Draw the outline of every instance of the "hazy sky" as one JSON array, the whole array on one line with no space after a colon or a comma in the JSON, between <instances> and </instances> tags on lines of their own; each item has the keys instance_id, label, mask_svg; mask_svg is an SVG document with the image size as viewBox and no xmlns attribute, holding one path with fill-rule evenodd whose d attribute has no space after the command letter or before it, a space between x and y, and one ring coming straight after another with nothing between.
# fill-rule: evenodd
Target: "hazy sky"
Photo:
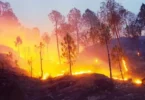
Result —
<instances>
[{"instance_id":1,"label":"hazy sky","mask_svg":"<svg viewBox=\"0 0 145 100\"><path fill-rule=\"evenodd\" d=\"M84 12L86 8L88 8L96 12L100 9L100 3L104 1L105 0L1 0L4 1L8 1L11 5L13 9L13 10L20 21L25 27L33 27L37 26L41 31L42 32L46 31L50 33L52 32L53 26L51 22L49 21L48 16L48 15L51 11L52 10L57 10L61 12L62 14L66 15L69 11L70 9L75 7L81 10L82 14ZM145 0L115 0L120 3L127 9L135 13L137 13L139 10L142 3L145 3Z\"/></svg>"}]
</instances>

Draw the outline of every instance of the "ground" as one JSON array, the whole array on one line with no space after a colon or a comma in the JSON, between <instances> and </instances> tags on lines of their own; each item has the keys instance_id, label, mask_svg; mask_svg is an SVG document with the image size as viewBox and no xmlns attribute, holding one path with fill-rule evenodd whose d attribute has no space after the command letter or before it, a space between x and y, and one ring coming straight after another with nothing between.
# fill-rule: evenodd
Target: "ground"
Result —
<instances>
[{"instance_id":1,"label":"ground","mask_svg":"<svg viewBox=\"0 0 145 100\"><path fill-rule=\"evenodd\" d=\"M48 78L50 79L44 81L37 79L31 78L21 75L17 75L17 74L10 71L2 71L0 77L0 100L144 100L145 98L145 87L141 85L132 84L132 83L128 81L126 82L114 81L115 86L112 83L110 79L103 75L99 74L86 74L78 76L66 76L55 78ZM11 98L6 98L9 97Z\"/></svg>"}]
</instances>

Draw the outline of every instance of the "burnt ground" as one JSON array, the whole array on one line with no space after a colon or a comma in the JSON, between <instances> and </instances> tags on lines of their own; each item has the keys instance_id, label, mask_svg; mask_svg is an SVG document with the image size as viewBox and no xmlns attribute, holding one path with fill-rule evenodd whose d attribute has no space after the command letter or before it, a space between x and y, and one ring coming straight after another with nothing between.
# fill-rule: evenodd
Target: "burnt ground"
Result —
<instances>
[{"instance_id":1,"label":"burnt ground","mask_svg":"<svg viewBox=\"0 0 145 100\"><path fill-rule=\"evenodd\" d=\"M108 77L99 74L95 74L76 76L67 76L55 78L49 78L48 80L42 81L38 79L33 79L22 75L18 75L15 73L8 71L1 71L0 74L0 100L145 100L145 88L144 86L132 84L131 82L124 82L114 81L114 86Z\"/></svg>"}]
</instances>

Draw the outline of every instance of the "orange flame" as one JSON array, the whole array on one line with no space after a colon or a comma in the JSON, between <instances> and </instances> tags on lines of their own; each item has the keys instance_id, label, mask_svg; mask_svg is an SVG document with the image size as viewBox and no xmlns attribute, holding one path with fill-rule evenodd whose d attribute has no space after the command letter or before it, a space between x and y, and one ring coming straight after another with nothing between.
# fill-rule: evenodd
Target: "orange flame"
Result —
<instances>
[{"instance_id":1,"label":"orange flame","mask_svg":"<svg viewBox=\"0 0 145 100\"><path fill-rule=\"evenodd\" d=\"M139 79L137 79L133 82L136 84L141 85L142 83L143 82Z\"/></svg>"},{"instance_id":2,"label":"orange flame","mask_svg":"<svg viewBox=\"0 0 145 100\"><path fill-rule=\"evenodd\" d=\"M123 58L122 61L125 71L128 72L128 68L127 67L126 62Z\"/></svg>"}]
</instances>

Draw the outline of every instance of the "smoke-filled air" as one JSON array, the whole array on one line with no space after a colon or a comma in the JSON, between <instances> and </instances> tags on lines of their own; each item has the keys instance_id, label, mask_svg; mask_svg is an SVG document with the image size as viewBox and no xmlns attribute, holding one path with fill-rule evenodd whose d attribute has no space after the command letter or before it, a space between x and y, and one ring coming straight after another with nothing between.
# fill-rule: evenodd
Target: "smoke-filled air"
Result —
<instances>
[{"instance_id":1,"label":"smoke-filled air","mask_svg":"<svg viewBox=\"0 0 145 100\"><path fill-rule=\"evenodd\" d=\"M77 9L79 8L74 7L67 12L66 16L58 10L52 10L45 14L47 18L53 27L51 32L48 25L48 31L44 32L37 26L33 27L29 27L26 25L24 25L16 15L10 3L4 1L4 0L0 2L0 73L1 77L9 77L9 73L10 75L11 79L15 80L13 74L17 75L16 82L23 83L22 88L26 87L24 92L27 99L14 99L17 100L108 100L142 100L140 99L123 99L133 97L136 94L131 94L130 93L131 97L127 97L125 94L129 93L136 90L130 90L135 88L140 89L145 85L145 75L144 71L145 61L145 39L144 35L145 31L145 4L140 5L140 9L138 13L134 13L126 8L122 5L114 0L102 0L100 5L99 10L91 10L88 8L84 11ZM123 98L116 99L112 96L118 95L111 92L115 90L118 91L131 91L129 92L122 92ZM107 92L102 92L99 94L95 94L95 96L90 96L89 93L99 93L95 91L103 91L107 89L111 93L112 97L108 96ZM15 100L13 99L4 99L4 94L1 95L0 100ZM73 96L73 91L71 95L69 93L71 90L76 92ZM99 95L107 95L103 99L103 96L97 97ZM30 91L33 87L32 91L37 91L36 93ZM33 84L37 85L36 87L31 85ZM31 87L29 90L27 86L27 85ZM97 80L101 78L105 80ZM34 93L30 96L29 93ZM68 98L66 97L68 91ZM50 95L46 97L47 93ZM82 95L86 95L87 97L82 96ZM40 91L46 91L41 93ZM86 92L80 92L82 91L88 91ZM79 88L81 90L76 90Z\"/></svg>"}]
</instances>

